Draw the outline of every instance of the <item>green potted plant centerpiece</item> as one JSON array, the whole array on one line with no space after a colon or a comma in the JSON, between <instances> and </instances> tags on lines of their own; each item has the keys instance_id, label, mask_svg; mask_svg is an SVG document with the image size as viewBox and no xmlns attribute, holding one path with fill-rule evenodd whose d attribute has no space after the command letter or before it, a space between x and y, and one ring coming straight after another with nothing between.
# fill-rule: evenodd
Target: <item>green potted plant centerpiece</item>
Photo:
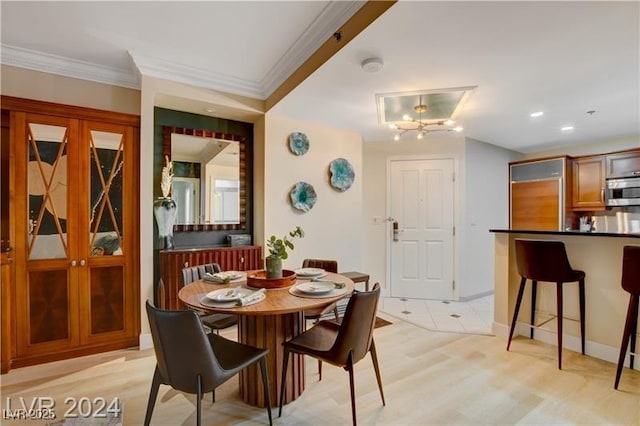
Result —
<instances>
[{"instance_id":1,"label":"green potted plant centerpiece","mask_svg":"<svg viewBox=\"0 0 640 426\"><path fill-rule=\"evenodd\" d=\"M278 238L273 234L266 242L266 244L269 254L266 258L266 278L282 278L282 260L286 260L288 257L287 249L294 250L294 245L291 240L296 237L304 238L304 231L298 226L282 238Z\"/></svg>"}]
</instances>

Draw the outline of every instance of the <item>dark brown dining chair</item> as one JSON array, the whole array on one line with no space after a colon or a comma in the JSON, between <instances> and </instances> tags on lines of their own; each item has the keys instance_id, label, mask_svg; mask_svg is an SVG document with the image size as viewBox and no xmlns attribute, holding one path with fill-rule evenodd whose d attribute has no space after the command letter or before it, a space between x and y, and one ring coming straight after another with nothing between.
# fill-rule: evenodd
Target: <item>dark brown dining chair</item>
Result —
<instances>
[{"instance_id":1,"label":"dark brown dining chair","mask_svg":"<svg viewBox=\"0 0 640 426\"><path fill-rule=\"evenodd\" d=\"M564 244L560 241L542 240L532 240L516 239L515 243L517 267L521 280L508 340L507 351L509 350L516 324L527 280L532 280L532 293L530 324L530 339L534 337L537 282L551 282L556 284L558 365L558 369L562 368L563 309L563 287L565 283L578 282L579 292L580 325L581 337L581 346L582 354L585 355L585 272L572 269L568 259Z\"/></svg>"},{"instance_id":2,"label":"dark brown dining chair","mask_svg":"<svg viewBox=\"0 0 640 426\"><path fill-rule=\"evenodd\" d=\"M219 334L219 331L237 324L237 316L228 314L200 314L199 316L203 324L211 330ZM222 272L218 263L211 263L210 264L200 265L182 268L182 282L183 286L188 285L195 281L202 279L206 273L212 273Z\"/></svg>"},{"instance_id":3,"label":"dark brown dining chair","mask_svg":"<svg viewBox=\"0 0 640 426\"><path fill-rule=\"evenodd\" d=\"M340 324L334 321L323 320L319 322L310 329L284 343L284 350L281 391L279 405L279 416L281 416L284 396L286 389L286 377L288 361L291 353L307 355L343 368L349 373L352 414L352 423L356 425L356 413L354 379L354 365L370 352L383 405L386 405L383 390L376 349L373 337L377 307L380 294L380 286L377 282L371 292L354 292L348 303L343 320Z\"/></svg>"},{"instance_id":4,"label":"dark brown dining chair","mask_svg":"<svg viewBox=\"0 0 640 426\"><path fill-rule=\"evenodd\" d=\"M150 423L160 384L166 384L179 391L197 395L197 426L201 425L201 401L204 394L211 391L215 402L215 389L245 368L256 363L260 364L265 397L270 425L272 424L271 408L266 361L267 349L261 349L228 340L212 333L206 334L197 314L192 311L162 310L154 307L148 300L146 306L157 361L150 392L144 424L148 426Z\"/></svg>"},{"instance_id":5,"label":"dark brown dining chair","mask_svg":"<svg viewBox=\"0 0 640 426\"><path fill-rule=\"evenodd\" d=\"M640 246L624 246L623 251L622 274L621 283L622 287L626 292L630 293L628 309L623 333L616 373L614 388L618 389L619 384L628 346L630 341L630 368L634 369L634 362L639 305L640 293Z\"/></svg>"},{"instance_id":6,"label":"dark brown dining chair","mask_svg":"<svg viewBox=\"0 0 640 426\"><path fill-rule=\"evenodd\" d=\"M308 310L304 312L305 320L313 320L316 324L321 318L333 310L333 312L336 322L340 320L337 303L333 303L326 307L312 310ZM302 266L304 268L316 268L323 269L328 272L334 273L338 273L338 264L336 260L314 259L304 259ZM322 361L318 359L318 366L319 380L322 380Z\"/></svg>"}]
</instances>

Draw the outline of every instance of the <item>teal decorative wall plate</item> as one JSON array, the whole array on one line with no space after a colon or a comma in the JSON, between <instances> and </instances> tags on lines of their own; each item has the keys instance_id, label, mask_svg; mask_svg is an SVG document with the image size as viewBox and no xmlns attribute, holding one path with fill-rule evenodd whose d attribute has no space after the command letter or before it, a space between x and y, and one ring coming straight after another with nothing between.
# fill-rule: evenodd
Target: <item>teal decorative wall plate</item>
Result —
<instances>
[{"instance_id":1,"label":"teal decorative wall plate","mask_svg":"<svg viewBox=\"0 0 640 426\"><path fill-rule=\"evenodd\" d=\"M296 183L290 192L290 196L293 207L299 210L306 212L310 210L313 207L317 200L317 195L314 188L311 184L302 181L297 183Z\"/></svg>"},{"instance_id":2,"label":"teal decorative wall plate","mask_svg":"<svg viewBox=\"0 0 640 426\"><path fill-rule=\"evenodd\" d=\"M289 137L289 148L292 153L299 156L304 155L308 151L309 147L309 140L306 134L299 132L293 132Z\"/></svg>"},{"instance_id":3,"label":"teal decorative wall plate","mask_svg":"<svg viewBox=\"0 0 640 426\"><path fill-rule=\"evenodd\" d=\"M349 161L343 158L339 158L331 161L329 168L331 175L330 184L336 189L340 191L345 191L351 187L354 181L355 173L352 166Z\"/></svg>"}]
</instances>

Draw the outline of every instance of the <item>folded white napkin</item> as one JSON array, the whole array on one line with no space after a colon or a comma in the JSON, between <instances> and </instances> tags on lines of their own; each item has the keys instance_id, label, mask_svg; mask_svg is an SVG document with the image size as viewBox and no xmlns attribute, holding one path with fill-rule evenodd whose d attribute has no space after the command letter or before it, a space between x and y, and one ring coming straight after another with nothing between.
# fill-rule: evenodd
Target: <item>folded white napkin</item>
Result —
<instances>
[{"instance_id":1,"label":"folded white napkin","mask_svg":"<svg viewBox=\"0 0 640 426\"><path fill-rule=\"evenodd\" d=\"M341 289L345 287L347 285L343 282L333 281L315 278L310 281L315 282L322 282L329 283L333 284L336 289Z\"/></svg>"},{"instance_id":2,"label":"folded white napkin","mask_svg":"<svg viewBox=\"0 0 640 426\"><path fill-rule=\"evenodd\" d=\"M261 289L251 293L247 295L240 298L235 302L237 306L245 306L263 300L266 296L266 289Z\"/></svg>"},{"instance_id":3,"label":"folded white napkin","mask_svg":"<svg viewBox=\"0 0 640 426\"><path fill-rule=\"evenodd\" d=\"M227 283L236 277L237 277L237 273L233 272L221 272L212 274L207 272L204 276L202 280L217 283Z\"/></svg>"}]
</instances>

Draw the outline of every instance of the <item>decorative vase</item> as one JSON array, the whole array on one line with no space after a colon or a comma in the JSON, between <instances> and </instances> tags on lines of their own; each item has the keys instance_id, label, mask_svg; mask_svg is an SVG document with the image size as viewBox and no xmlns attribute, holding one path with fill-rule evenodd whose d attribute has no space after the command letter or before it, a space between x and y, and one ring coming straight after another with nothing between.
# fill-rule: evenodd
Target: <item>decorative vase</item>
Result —
<instances>
[{"instance_id":1,"label":"decorative vase","mask_svg":"<svg viewBox=\"0 0 640 426\"><path fill-rule=\"evenodd\" d=\"M175 201L171 198L159 198L154 201L154 215L158 226L159 242L160 249L169 250L174 249L173 238L173 226L174 226L177 214L177 207Z\"/></svg>"},{"instance_id":2,"label":"decorative vase","mask_svg":"<svg viewBox=\"0 0 640 426\"><path fill-rule=\"evenodd\" d=\"M265 258L266 268L266 278L282 278L283 274L282 269L282 259L278 257L269 256Z\"/></svg>"}]
</instances>

